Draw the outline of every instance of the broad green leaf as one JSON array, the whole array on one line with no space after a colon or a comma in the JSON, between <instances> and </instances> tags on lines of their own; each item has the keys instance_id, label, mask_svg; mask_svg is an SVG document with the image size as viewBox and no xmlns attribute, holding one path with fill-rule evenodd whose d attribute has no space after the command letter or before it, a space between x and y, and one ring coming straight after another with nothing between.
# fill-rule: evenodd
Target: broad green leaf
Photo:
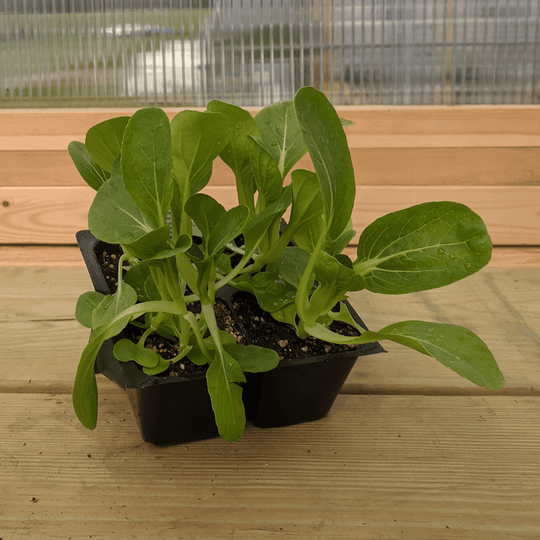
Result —
<instances>
[{"instance_id":1,"label":"broad green leaf","mask_svg":"<svg viewBox=\"0 0 540 540\"><path fill-rule=\"evenodd\" d=\"M262 309L268 312L274 312L295 301L296 293L296 287L287 282L276 272L266 271L260 272L253 276L250 283L252 292L256 295L258 303Z\"/></svg>"},{"instance_id":2,"label":"broad green leaf","mask_svg":"<svg viewBox=\"0 0 540 540\"><path fill-rule=\"evenodd\" d=\"M335 258L325 252L321 252L315 262L314 272L317 283L317 287L312 295L309 303L308 314L311 320L315 320L329 312L338 302L343 300L349 291L356 291L366 288L363 279L351 269L343 265Z\"/></svg>"},{"instance_id":3,"label":"broad green leaf","mask_svg":"<svg viewBox=\"0 0 540 540\"><path fill-rule=\"evenodd\" d=\"M201 232L203 240L207 240L219 220L226 212L223 206L210 196L202 193L198 193L190 197L185 204L185 211L188 215L195 223Z\"/></svg>"},{"instance_id":4,"label":"broad green leaf","mask_svg":"<svg viewBox=\"0 0 540 540\"><path fill-rule=\"evenodd\" d=\"M141 302L156 300L161 300L161 296L156 286L152 276L149 264L138 264L131 267L124 276L124 282L128 284L136 291L138 300Z\"/></svg>"},{"instance_id":5,"label":"broad green leaf","mask_svg":"<svg viewBox=\"0 0 540 540\"><path fill-rule=\"evenodd\" d=\"M287 282L294 287L298 287L303 273L310 259L310 254L298 247L291 246L286 248L280 257L277 261L277 267L279 275Z\"/></svg>"},{"instance_id":6,"label":"broad green leaf","mask_svg":"<svg viewBox=\"0 0 540 540\"><path fill-rule=\"evenodd\" d=\"M171 129L168 117L163 110L152 107L137 111L130 119L124 134L121 157L122 173L126 189L136 204L156 225L161 226L165 224L165 219L170 207L173 195Z\"/></svg>"},{"instance_id":7,"label":"broad green leaf","mask_svg":"<svg viewBox=\"0 0 540 540\"><path fill-rule=\"evenodd\" d=\"M270 204L278 200L283 190L283 178L273 157L261 146L256 141L252 140L251 164L256 188L258 192L257 209L263 209Z\"/></svg>"},{"instance_id":8,"label":"broad green leaf","mask_svg":"<svg viewBox=\"0 0 540 540\"><path fill-rule=\"evenodd\" d=\"M138 348L135 343L128 339L123 339L116 342L114 346L113 353L116 359L122 362L128 362L133 360L137 356Z\"/></svg>"},{"instance_id":9,"label":"broad green leaf","mask_svg":"<svg viewBox=\"0 0 540 540\"><path fill-rule=\"evenodd\" d=\"M119 288L115 294L105 296L93 313L92 318L92 328L97 329L97 328L110 322L115 317L127 308L133 306L137 301L137 293L132 287L125 283L123 283L121 288ZM128 321L120 323L125 327Z\"/></svg>"},{"instance_id":10,"label":"broad green leaf","mask_svg":"<svg viewBox=\"0 0 540 540\"><path fill-rule=\"evenodd\" d=\"M321 325L306 329L311 335L333 343L355 344L368 343L387 339L411 348L421 353L432 357L461 376L479 386L494 390L500 390L504 384L504 378L492 354L485 343L473 332L463 327L454 325L416 321L406 321L390 325L377 332L366 331L359 337L347 337L336 334Z\"/></svg>"},{"instance_id":11,"label":"broad green leaf","mask_svg":"<svg viewBox=\"0 0 540 540\"><path fill-rule=\"evenodd\" d=\"M255 191L255 186L251 164L250 154L252 150L250 137L259 137L259 130L255 121L249 112L239 107L219 101L213 100L207 106L208 111L220 113L224 115L230 123L231 128L229 144L219 153L221 158L233 171L236 178L239 202L251 208Z\"/></svg>"},{"instance_id":12,"label":"broad green leaf","mask_svg":"<svg viewBox=\"0 0 540 540\"><path fill-rule=\"evenodd\" d=\"M269 371L275 368L279 363L279 356L275 351L268 349L252 345L245 346L233 343L223 345L226 352L236 360L244 372L256 373Z\"/></svg>"},{"instance_id":13,"label":"broad green leaf","mask_svg":"<svg viewBox=\"0 0 540 540\"><path fill-rule=\"evenodd\" d=\"M142 260L154 258L153 257L158 253L168 248L169 244L170 230L169 225L164 225L164 226L151 231L134 242L121 244L125 255L137 257Z\"/></svg>"},{"instance_id":14,"label":"broad green leaf","mask_svg":"<svg viewBox=\"0 0 540 540\"><path fill-rule=\"evenodd\" d=\"M291 213L288 228L294 229L293 237L295 241L304 251L311 252L313 251L321 235L326 234L323 217L324 208L320 185L316 174L308 170L297 169L291 174L292 179L293 199Z\"/></svg>"},{"instance_id":15,"label":"broad green leaf","mask_svg":"<svg viewBox=\"0 0 540 540\"><path fill-rule=\"evenodd\" d=\"M93 235L103 241L113 244L133 243L155 229L153 222L141 211L131 198L125 187L121 177L117 176L109 179L97 192L88 214L88 222L89 228Z\"/></svg>"},{"instance_id":16,"label":"broad green leaf","mask_svg":"<svg viewBox=\"0 0 540 540\"><path fill-rule=\"evenodd\" d=\"M213 162L229 142L230 134L230 126L228 121L222 114L216 113L185 110L176 115L171 122L173 162L173 173L185 200L205 187L211 177Z\"/></svg>"},{"instance_id":17,"label":"broad green leaf","mask_svg":"<svg viewBox=\"0 0 540 540\"><path fill-rule=\"evenodd\" d=\"M215 225L210 234L208 241L208 255L212 256L221 252L229 242L241 234L249 217L249 210L245 205L240 205L232 208L222 215Z\"/></svg>"},{"instance_id":18,"label":"broad green leaf","mask_svg":"<svg viewBox=\"0 0 540 540\"><path fill-rule=\"evenodd\" d=\"M91 339L84 349L79 363L77 369L72 394L72 402L77 417L82 424L89 429L95 429L97 422L98 405L97 396L97 386L94 368L95 360L100 349L106 337L100 334Z\"/></svg>"},{"instance_id":19,"label":"broad green leaf","mask_svg":"<svg viewBox=\"0 0 540 540\"><path fill-rule=\"evenodd\" d=\"M224 350L220 352L216 349L214 358L210 363L206 376L208 389L212 404L219 433L226 441L236 441L242 436L245 425L245 413L242 398L242 387L238 384L246 381L241 368L234 358Z\"/></svg>"},{"instance_id":20,"label":"broad green leaf","mask_svg":"<svg viewBox=\"0 0 540 540\"><path fill-rule=\"evenodd\" d=\"M90 291L82 294L78 299L76 306L75 315L78 322L82 325L88 328L92 328L92 315L94 311L105 297L103 294L94 291Z\"/></svg>"},{"instance_id":21,"label":"broad green leaf","mask_svg":"<svg viewBox=\"0 0 540 540\"><path fill-rule=\"evenodd\" d=\"M148 356L153 356L153 355L157 356L158 362L156 366L152 367L143 367L143 372L148 375L157 375L163 372L169 368L170 364L167 360L163 359L160 355L151 350L146 348L145 351L148 351L153 354Z\"/></svg>"},{"instance_id":22,"label":"broad green leaf","mask_svg":"<svg viewBox=\"0 0 540 540\"><path fill-rule=\"evenodd\" d=\"M323 93L311 87L304 87L297 91L294 100L294 105L297 117L302 130L304 140L309 152L320 183L329 238L332 241L340 236L349 223L355 199L355 182L352 162L345 134L337 113Z\"/></svg>"},{"instance_id":23,"label":"broad green leaf","mask_svg":"<svg viewBox=\"0 0 540 540\"><path fill-rule=\"evenodd\" d=\"M292 187L286 186L283 190L278 200L268 206L247 223L246 227L243 233L245 242L245 247L247 252L252 252L265 234L282 216L287 209L291 205L292 199Z\"/></svg>"},{"instance_id":24,"label":"broad green leaf","mask_svg":"<svg viewBox=\"0 0 540 540\"><path fill-rule=\"evenodd\" d=\"M302 135L301 128L295 113L293 101L286 101L265 107L255 115L255 120L260 132L259 144L270 154L277 165L282 179L286 176L290 170L307 151Z\"/></svg>"},{"instance_id":25,"label":"broad green leaf","mask_svg":"<svg viewBox=\"0 0 540 540\"><path fill-rule=\"evenodd\" d=\"M160 260L175 256L186 251L190 248L192 241L190 237L185 234L181 234L178 238L173 248L160 251L152 257L152 260Z\"/></svg>"},{"instance_id":26,"label":"broad green leaf","mask_svg":"<svg viewBox=\"0 0 540 540\"><path fill-rule=\"evenodd\" d=\"M97 191L101 186L107 180L109 176L95 161L88 152L84 144L73 140L68 146L68 151L74 164L81 176L90 187Z\"/></svg>"},{"instance_id":27,"label":"broad green leaf","mask_svg":"<svg viewBox=\"0 0 540 540\"><path fill-rule=\"evenodd\" d=\"M462 204L451 202L429 202L391 213L378 219L366 228L360 236L358 248L358 259L354 264L355 271L365 279L367 289L373 292L388 294L399 294L426 290L444 286L466 277L478 271L488 263L491 257L492 243L484 223L478 215Z\"/></svg>"},{"instance_id":28,"label":"broad green leaf","mask_svg":"<svg viewBox=\"0 0 540 540\"><path fill-rule=\"evenodd\" d=\"M85 145L89 153L98 165L106 171L110 172L114 161L121 152L123 136L130 117L119 117L107 120L96 125L90 128L86 135Z\"/></svg>"},{"instance_id":29,"label":"broad green leaf","mask_svg":"<svg viewBox=\"0 0 540 540\"><path fill-rule=\"evenodd\" d=\"M340 236L333 241L326 242L325 251L331 255L336 256L341 253L354 237L356 232L352 227L352 221L351 219L348 225Z\"/></svg>"}]
</instances>

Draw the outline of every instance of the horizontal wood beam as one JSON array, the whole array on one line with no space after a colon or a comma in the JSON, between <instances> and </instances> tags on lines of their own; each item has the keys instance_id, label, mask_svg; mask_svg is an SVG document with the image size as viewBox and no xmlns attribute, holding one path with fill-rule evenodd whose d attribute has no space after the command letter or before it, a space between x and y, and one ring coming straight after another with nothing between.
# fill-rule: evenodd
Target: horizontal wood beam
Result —
<instances>
[{"instance_id":1,"label":"horizontal wood beam","mask_svg":"<svg viewBox=\"0 0 540 540\"><path fill-rule=\"evenodd\" d=\"M482 216L496 245L540 245L540 186L471 186L467 187L453 186L416 186L412 187L394 186L358 186L353 217L354 228L359 233L370 223L384 214L416 204L433 200L453 200L467 205ZM76 231L87 228L87 214L95 192L87 187L0 187L0 244L73 244ZM205 191L229 208L237 204L236 191L233 186L208 186Z\"/></svg>"}]
</instances>

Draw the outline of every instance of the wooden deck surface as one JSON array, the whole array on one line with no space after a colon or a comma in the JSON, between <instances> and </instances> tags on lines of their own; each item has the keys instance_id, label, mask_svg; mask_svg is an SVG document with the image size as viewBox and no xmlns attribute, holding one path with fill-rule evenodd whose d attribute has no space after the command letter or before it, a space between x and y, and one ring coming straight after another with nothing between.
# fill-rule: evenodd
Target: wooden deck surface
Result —
<instances>
[{"instance_id":1,"label":"wooden deck surface","mask_svg":"<svg viewBox=\"0 0 540 540\"><path fill-rule=\"evenodd\" d=\"M79 355L89 335L74 319L73 310L77 296L91 287L89 278L70 247L61 248L42 265L44 247L0 251L13 256L0 269L0 494L0 536L3 540L89 538L122 540L127 538L226 539L460 539L540 539L540 267L535 256L496 251L493 263L481 273L445 289L395 298L356 293L351 301L368 325L375 329L387 323L412 317L470 326L490 345L507 379L506 387L499 394L480 390L438 365L435 361L405 348L384 344L389 353L363 358L355 367L329 415L318 422L266 431L249 426L240 442L230 443L217 439L163 448L142 442L125 392L100 376L100 410L97 430L90 432L79 424L72 411L70 391ZM510 265L520 259L521 267Z\"/></svg>"},{"instance_id":2,"label":"wooden deck surface","mask_svg":"<svg viewBox=\"0 0 540 540\"><path fill-rule=\"evenodd\" d=\"M70 140L83 140L87 130L96 123L134 110L0 110L0 511L0 540L132 539L231 540L500 540L540 540L540 107L519 106L471 107L339 107L339 114L356 122L346 130L357 179L357 194L353 220L358 232L381 214L428 200L452 199L469 205L483 216L496 246L490 265L480 273L444 289L397 297L376 296L363 292L353 294L350 301L371 329L412 318L466 325L488 342L506 378L505 388L496 394L476 387L424 356L398 345L383 343L388 353L362 358L355 366L328 416L316 422L269 431L248 426L241 441L230 444L218 439L162 448L143 443L125 393L100 375L100 408L97 430L88 432L76 419L71 405L71 390L78 359L90 333L73 318L76 298L92 287L75 242L75 232L87 226L87 212L92 198L65 151ZM227 206L236 205L232 175L218 159L208 191ZM311 167L306 157L300 166Z\"/></svg>"}]
</instances>

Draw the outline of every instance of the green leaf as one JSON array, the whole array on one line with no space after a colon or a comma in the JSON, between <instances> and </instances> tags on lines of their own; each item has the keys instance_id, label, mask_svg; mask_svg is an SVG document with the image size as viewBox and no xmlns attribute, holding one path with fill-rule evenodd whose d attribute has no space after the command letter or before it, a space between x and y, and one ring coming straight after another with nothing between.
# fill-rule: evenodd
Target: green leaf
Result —
<instances>
[{"instance_id":1,"label":"green leaf","mask_svg":"<svg viewBox=\"0 0 540 540\"><path fill-rule=\"evenodd\" d=\"M224 344L224 348L229 355L233 357L240 366L243 372L247 372L256 373L269 371L275 368L279 363L279 356L275 351L268 349L252 345L245 346L234 343Z\"/></svg>"},{"instance_id":2,"label":"green leaf","mask_svg":"<svg viewBox=\"0 0 540 540\"><path fill-rule=\"evenodd\" d=\"M209 256L213 256L221 252L228 243L232 241L241 234L249 217L249 211L247 207L243 205L239 205L228 210L217 222L211 232L208 241L208 252Z\"/></svg>"},{"instance_id":3,"label":"green leaf","mask_svg":"<svg viewBox=\"0 0 540 540\"><path fill-rule=\"evenodd\" d=\"M198 193L190 197L185 204L185 211L194 222L201 232L203 240L208 238L211 232L219 220L226 212L224 207L209 195Z\"/></svg>"},{"instance_id":4,"label":"green leaf","mask_svg":"<svg viewBox=\"0 0 540 540\"><path fill-rule=\"evenodd\" d=\"M356 291L366 288L363 279L351 269L343 265L335 258L325 252L321 252L315 261L314 271L317 282L317 286L311 297L308 310L309 322L327 314L338 302L344 300L348 291Z\"/></svg>"},{"instance_id":5,"label":"green leaf","mask_svg":"<svg viewBox=\"0 0 540 540\"><path fill-rule=\"evenodd\" d=\"M138 264L131 267L124 276L124 282L128 284L136 291L138 300L141 302L156 300L161 300L161 296L156 286L152 276L149 264Z\"/></svg>"},{"instance_id":6,"label":"green leaf","mask_svg":"<svg viewBox=\"0 0 540 540\"><path fill-rule=\"evenodd\" d=\"M131 198L125 188L124 183L121 177L117 176L109 179L97 192L88 214L88 222L89 228L93 235L103 241L113 244L131 244L156 228L153 223L138 207Z\"/></svg>"},{"instance_id":7,"label":"green leaf","mask_svg":"<svg viewBox=\"0 0 540 540\"><path fill-rule=\"evenodd\" d=\"M288 186L283 189L279 199L268 206L261 212L256 215L253 219L249 220L243 233L245 242L245 247L247 252L252 252L269 229L279 220L290 205L292 201L292 188Z\"/></svg>"},{"instance_id":8,"label":"green leaf","mask_svg":"<svg viewBox=\"0 0 540 540\"><path fill-rule=\"evenodd\" d=\"M257 124L249 112L237 106L214 100L207 105L208 111L220 113L226 117L231 127L229 143L219 154L221 158L233 171L236 178L239 204L246 204L250 209L253 205L253 196L255 192L255 187L250 156L252 149L251 137L259 137L259 131Z\"/></svg>"},{"instance_id":9,"label":"green leaf","mask_svg":"<svg viewBox=\"0 0 540 540\"><path fill-rule=\"evenodd\" d=\"M153 257L158 253L168 248L169 246L170 230L169 224L151 231L135 241L130 243L123 243L122 247L125 254L131 257L136 257L142 260L154 258Z\"/></svg>"},{"instance_id":10,"label":"green leaf","mask_svg":"<svg viewBox=\"0 0 540 540\"><path fill-rule=\"evenodd\" d=\"M298 247L288 246L284 251L277 262L278 273L283 279L296 288L298 287L303 273L308 264L310 258L310 254Z\"/></svg>"},{"instance_id":11,"label":"green leaf","mask_svg":"<svg viewBox=\"0 0 540 540\"><path fill-rule=\"evenodd\" d=\"M95 429L97 422L98 405L97 398L97 386L94 368L95 360L100 349L106 338L104 334L99 334L89 341L82 353L80 361L77 368L72 394L72 402L77 417L82 424L89 429Z\"/></svg>"},{"instance_id":12,"label":"green leaf","mask_svg":"<svg viewBox=\"0 0 540 540\"><path fill-rule=\"evenodd\" d=\"M226 441L236 441L242 436L245 425L245 413L242 398L242 388L238 383L245 382L245 377L240 366L232 356L222 349L220 357L220 351L216 350L214 359L210 363L206 376L208 389L212 404L219 433Z\"/></svg>"},{"instance_id":13,"label":"green leaf","mask_svg":"<svg viewBox=\"0 0 540 540\"><path fill-rule=\"evenodd\" d=\"M199 193L192 196L185 204L185 211L193 220L201 232L203 240L203 249L206 250L206 256L211 257L217 254L230 242L241 233L249 217L249 211L245 206L241 205L234 207L226 212L222 205L206 194Z\"/></svg>"},{"instance_id":14,"label":"green leaf","mask_svg":"<svg viewBox=\"0 0 540 540\"><path fill-rule=\"evenodd\" d=\"M302 130L304 140L309 152L320 183L329 238L333 240L340 236L349 223L355 199L355 183L353 167L346 137L338 115L323 93L311 87L304 87L297 91L294 100L294 105L297 117Z\"/></svg>"},{"instance_id":15,"label":"green leaf","mask_svg":"<svg viewBox=\"0 0 540 540\"><path fill-rule=\"evenodd\" d=\"M122 173L126 189L139 208L155 223L159 226L165 225L165 219L169 210L173 195L171 127L167 116L163 110L152 107L137 111L130 119L124 134L121 157Z\"/></svg>"},{"instance_id":16,"label":"green leaf","mask_svg":"<svg viewBox=\"0 0 540 540\"><path fill-rule=\"evenodd\" d=\"M258 191L258 196L257 205L258 209L262 209L279 199L283 189L283 178L276 163L270 154L261 146L256 141L252 140L251 165L256 187Z\"/></svg>"},{"instance_id":17,"label":"green leaf","mask_svg":"<svg viewBox=\"0 0 540 540\"><path fill-rule=\"evenodd\" d=\"M268 312L273 312L281 309L285 306L295 301L296 293L296 287L287 282L276 272L268 271L256 273L252 278L250 284L252 292L256 295L258 303L262 309Z\"/></svg>"},{"instance_id":18,"label":"green leaf","mask_svg":"<svg viewBox=\"0 0 540 540\"><path fill-rule=\"evenodd\" d=\"M167 360L163 359L160 355L149 349L144 349L145 351L149 351L154 354L158 356L158 364L153 367L143 367L143 371L145 374L153 376L161 373L168 369L170 364Z\"/></svg>"},{"instance_id":19,"label":"green leaf","mask_svg":"<svg viewBox=\"0 0 540 540\"><path fill-rule=\"evenodd\" d=\"M288 227L293 230L293 237L295 241L303 250L312 253L320 237L326 233L324 222L322 217L324 208L320 185L316 174L306 170L298 169L292 172L292 177L293 199L290 219Z\"/></svg>"},{"instance_id":20,"label":"green leaf","mask_svg":"<svg viewBox=\"0 0 540 540\"><path fill-rule=\"evenodd\" d=\"M101 186L107 180L109 175L98 165L88 152L84 144L73 140L68 146L68 152L74 164L81 176L90 187L97 191Z\"/></svg>"},{"instance_id":21,"label":"green leaf","mask_svg":"<svg viewBox=\"0 0 540 540\"><path fill-rule=\"evenodd\" d=\"M292 101L286 101L265 107L255 115L255 120L260 132L259 144L270 154L277 165L282 179L287 175L290 170L307 151L300 126L294 110L294 105Z\"/></svg>"},{"instance_id":22,"label":"green leaf","mask_svg":"<svg viewBox=\"0 0 540 540\"><path fill-rule=\"evenodd\" d=\"M106 171L110 172L114 161L121 152L123 136L130 117L124 116L107 120L92 127L86 134L85 145L89 153L98 165Z\"/></svg>"},{"instance_id":23,"label":"green leaf","mask_svg":"<svg viewBox=\"0 0 540 540\"><path fill-rule=\"evenodd\" d=\"M360 236L358 248L358 259L354 264L355 271L364 278L368 290L379 293L390 294L400 294L431 289L444 286L466 277L478 271L488 263L491 257L492 243L484 223L480 217L466 206L452 202L428 202L392 213L378 219L366 228Z\"/></svg>"},{"instance_id":24,"label":"green leaf","mask_svg":"<svg viewBox=\"0 0 540 540\"><path fill-rule=\"evenodd\" d=\"M105 297L103 294L94 291L90 291L82 294L78 299L76 306L75 315L78 322L82 325L88 328L92 328L92 315L94 311Z\"/></svg>"},{"instance_id":25,"label":"green leaf","mask_svg":"<svg viewBox=\"0 0 540 540\"><path fill-rule=\"evenodd\" d=\"M501 389L504 384L504 379L492 354L485 343L472 331L460 326L419 321L406 321L387 326L376 334L384 337L377 339L388 339L409 347L422 353L431 356L450 369L479 386L495 390Z\"/></svg>"},{"instance_id":26,"label":"green leaf","mask_svg":"<svg viewBox=\"0 0 540 540\"><path fill-rule=\"evenodd\" d=\"M504 385L504 378L492 354L485 343L473 332L463 327L454 325L417 321L406 321L390 325L377 332L366 331L359 337L349 337L336 334L321 325L305 329L309 334L333 343L354 344L369 343L387 339L411 348L421 353L432 357L461 376L479 386L494 390L500 390Z\"/></svg>"},{"instance_id":27,"label":"green leaf","mask_svg":"<svg viewBox=\"0 0 540 540\"><path fill-rule=\"evenodd\" d=\"M230 126L228 121L222 114L216 113L185 110L176 115L171 122L171 126L173 150L173 167L174 175L185 200L206 186L212 174L213 161L223 150L229 142L230 134Z\"/></svg>"},{"instance_id":28,"label":"green leaf","mask_svg":"<svg viewBox=\"0 0 540 540\"><path fill-rule=\"evenodd\" d=\"M105 296L94 311L92 317L92 328L97 329L97 328L110 322L115 317L127 308L133 306L137 301L137 293L132 287L125 283L123 283L121 288L119 288L115 294ZM127 320L118 324L123 325L122 329L127 325L128 321Z\"/></svg>"},{"instance_id":29,"label":"green leaf","mask_svg":"<svg viewBox=\"0 0 540 540\"><path fill-rule=\"evenodd\" d=\"M188 250L191 246L192 240L189 236L185 234L181 234L178 238L175 244L175 248L167 249L160 251L152 257L152 260L160 260L168 258L184 252Z\"/></svg>"}]
</instances>

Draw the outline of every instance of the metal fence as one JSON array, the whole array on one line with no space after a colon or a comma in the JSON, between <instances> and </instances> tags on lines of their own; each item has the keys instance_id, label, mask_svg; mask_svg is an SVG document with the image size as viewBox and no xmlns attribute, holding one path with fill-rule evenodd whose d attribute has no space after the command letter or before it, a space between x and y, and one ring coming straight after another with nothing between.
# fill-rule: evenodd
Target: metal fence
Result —
<instances>
[{"instance_id":1,"label":"metal fence","mask_svg":"<svg viewBox=\"0 0 540 540\"><path fill-rule=\"evenodd\" d=\"M323 89L335 104L353 105L530 104L540 103L540 0L4 0L0 21L0 107L75 107L147 105L196 106L215 98L246 106L266 104L291 97L299 86L308 84Z\"/></svg>"}]
</instances>

